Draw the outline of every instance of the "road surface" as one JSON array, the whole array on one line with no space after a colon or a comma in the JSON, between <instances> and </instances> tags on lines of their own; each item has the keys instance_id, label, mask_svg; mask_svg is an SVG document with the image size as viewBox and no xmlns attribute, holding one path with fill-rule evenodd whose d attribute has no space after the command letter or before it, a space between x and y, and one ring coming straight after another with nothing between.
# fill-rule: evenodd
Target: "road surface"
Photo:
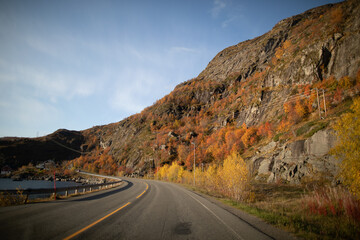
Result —
<instances>
[{"instance_id":1,"label":"road surface","mask_svg":"<svg viewBox=\"0 0 360 240\"><path fill-rule=\"evenodd\" d=\"M0 208L0 227L1 239L141 239L274 239L255 228L235 215L202 197L175 184L148 180L134 179L124 179L124 183L116 188L62 200Z\"/></svg>"}]
</instances>

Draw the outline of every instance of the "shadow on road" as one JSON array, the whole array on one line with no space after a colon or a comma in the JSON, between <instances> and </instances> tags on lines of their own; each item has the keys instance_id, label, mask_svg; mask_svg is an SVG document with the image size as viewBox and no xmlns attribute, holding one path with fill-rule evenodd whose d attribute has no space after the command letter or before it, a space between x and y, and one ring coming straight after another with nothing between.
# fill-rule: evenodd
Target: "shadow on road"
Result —
<instances>
[{"instance_id":1,"label":"shadow on road","mask_svg":"<svg viewBox=\"0 0 360 240\"><path fill-rule=\"evenodd\" d=\"M118 189L116 189L109 191L103 192L105 193L97 194L92 196L86 197L79 199L75 199L69 201L87 201L91 200L100 199L111 195L116 193L121 192L130 188L133 186L133 183L125 180L122 181L127 182L127 185Z\"/></svg>"}]
</instances>

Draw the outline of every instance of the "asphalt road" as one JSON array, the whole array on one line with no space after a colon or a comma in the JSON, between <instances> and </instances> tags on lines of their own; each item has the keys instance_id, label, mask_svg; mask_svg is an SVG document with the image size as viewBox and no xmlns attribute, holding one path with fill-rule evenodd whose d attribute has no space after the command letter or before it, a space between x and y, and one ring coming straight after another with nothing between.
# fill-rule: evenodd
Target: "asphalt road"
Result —
<instances>
[{"instance_id":1,"label":"asphalt road","mask_svg":"<svg viewBox=\"0 0 360 240\"><path fill-rule=\"evenodd\" d=\"M155 181L135 179L125 179L124 183L119 187L91 194L55 201L0 208L0 229L1 239L140 239L273 239L273 238L232 213L204 198L175 184Z\"/></svg>"}]
</instances>

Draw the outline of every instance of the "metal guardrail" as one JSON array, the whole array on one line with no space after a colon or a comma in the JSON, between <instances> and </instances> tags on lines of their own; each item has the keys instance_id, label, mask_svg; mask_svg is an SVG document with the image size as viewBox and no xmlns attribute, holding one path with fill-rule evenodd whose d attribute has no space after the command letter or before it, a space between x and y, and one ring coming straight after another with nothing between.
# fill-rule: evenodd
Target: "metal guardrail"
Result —
<instances>
[{"instance_id":1,"label":"metal guardrail","mask_svg":"<svg viewBox=\"0 0 360 240\"><path fill-rule=\"evenodd\" d=\"M52 193L55 197L57 193L64 192L67 197L70 191L74 191L75 194L81 193L90 192L96 189L100 190L104 188L113 187L120 184L122 180L119 181L111 182L96 184L85 185L75 186L56 188L51 188L33 189L29 188L25 189L9 190L0 190L0 192L5 193L12 195L20 194L18 193L21 192L21 194L26 195L26 197L24 203L26 203L28 199L29 195L40 194L47 194Z\"/></svg>"}]
</instances>

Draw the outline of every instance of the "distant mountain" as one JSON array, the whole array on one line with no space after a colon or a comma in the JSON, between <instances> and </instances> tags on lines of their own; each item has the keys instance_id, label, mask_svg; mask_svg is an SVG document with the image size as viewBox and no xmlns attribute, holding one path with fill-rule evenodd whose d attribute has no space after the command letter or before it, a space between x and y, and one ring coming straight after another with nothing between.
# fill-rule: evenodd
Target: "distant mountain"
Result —
<instances>
[{"instance_id":1,"label":"distant mountain","mask_svg":"<svg viewBox=\"0 0 360 240\"><path fill-rule=\"evenodd\" d=\"M325 175L330 178L337 173L337 161L327 153L336 141L331 133L331 126L341 112L347 109L352 98L360 93L360 1L350 0L341 3L322 6L283 20L276 24L272 30L261 36L227 48L218 53L198 77L181 83L169 94L138 114L129 117L122 121L69 134L61 134L61 139L56 138L56 133L41 139L1 139L0 144L0 164L16 167L29 161L36 162L46 158L61 160L67 160L79 157L71 162L73 166L108 173L118 171L133 172L143 174L154 171L156 167L176 161L192 170L194 142L196 149L196 164L205 166L210 163L221 163L225 157L233 151L238 151L246 158L256 178L260 180L273 181L280 179L296 183L306 179ZM55 149L54 137L63 145L76 151L71 151L58 144ZM31 146L36 146L36 151L24 151ZM80 157L77 151L88 152Z\"/></svg>"},{"instance_id":2,"label":"distant mountain","mask_svg":"<svg viewBox=\"0 0 360 240\"><path fill-rule=\"evenodd\" d=\"M81 154L80 147L85 140L84 136L80 132L63 129L60 129L55 132L45 137L33 138L24 138L10 137L0 138L0 162L1 166L10 165L13 169L31 163L35 164L49 160L54 160L58 163L64 160L71 160L80 156ZM76 149L79 151L74 151Z\"/></svg>"}]
</instances>

